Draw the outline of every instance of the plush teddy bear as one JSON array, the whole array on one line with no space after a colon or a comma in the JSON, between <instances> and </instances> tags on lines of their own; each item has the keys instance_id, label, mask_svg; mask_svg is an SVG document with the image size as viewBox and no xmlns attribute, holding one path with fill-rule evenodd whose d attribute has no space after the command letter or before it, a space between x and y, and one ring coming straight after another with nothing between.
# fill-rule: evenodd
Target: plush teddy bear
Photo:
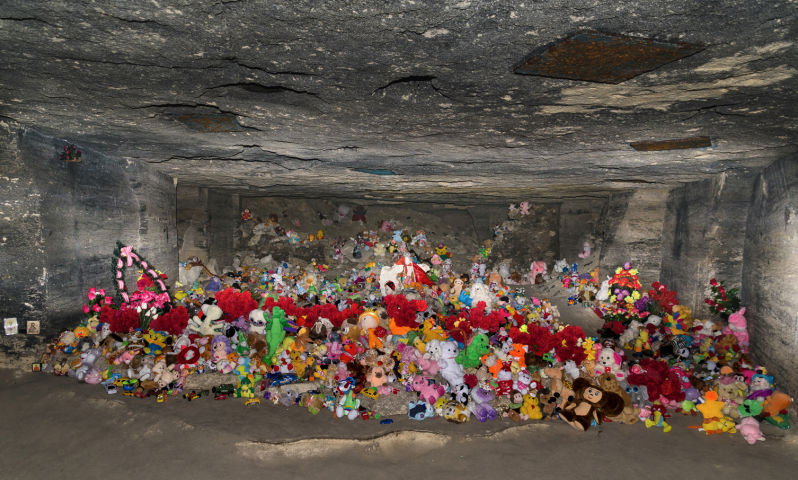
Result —
<instances>
[{"instance_id":1,"label":"plush teddy bear","mask_svg":"<svg viewBox=\"0 0 798 480\"><path fill-rule=\"evenodd\" d=\"M621 355L616 352L611 348L603 348L597 358L594 375L597 376L608 373L615 375L618 380L621 381L626 379L627 373L622 368L622 363L623 363Z\"/></svg>"},{"instance_id":2,"label":"plush teddy bear","mask_svg":"<svg viewBox=\"0 0 798 480\"><path fill-rule=\"evenodd\" d=\"M543 412L540 406L539 399L535 396L531 394L523 395L523 404L520 410L523 420L539 420L543 418Z\"/></svg>"},{"instance_id":3,"label":"plush teddy bear","mask_svg":"<svg viewBox=\"0 0 798 480\"><path fill-rule=\"evenodd\" d=\"M720 378L718 384L718 399L725 404L722 410L723 414L735 418L739 418L738 408L746 398L739 394L739 385L734 381L733 377L725 376Z\"/></svg>"},{"instance_id":4,"label":"plush teddy bear","mask_svg":"<svg viewBox=\"0 0 798 480\"><path fill-rule=\"evenodd\" d=\"M448 421L459 424L464 423L469 421L471 413L463 404L459 403L450 403L444 408L443 413L443 417Z\"/></svg>"},{"instance_id":5,"label":"plush teddy bear","mask_svg":"<svg viewBox=\"0 0 798 480\"><path fill-rule=\"evenodd\" d=\"M543 420L550 421L555 413L558 397L553 396L549 388L544 388L537 393L537 396L541 410Z\"/></svg>"},{"instance_id":6,"label":"plush teddy bear","mask_svg":"<svg viewBox=\"0 0 798 480\"><path fill-rule=\"evenodd\" d=\"M603 416L615 417L621 414L624 408L624 402L620 395L606 391L591 384L587 379L578 378L573 381L574 395L573 400L567 400L559 411L559 416L567 423L576 429L582 431L587 431L594 419L598 425L603 424Z\"/></svg>"},{"instance_id":7,"label":"plush teddy bear","mask_svg":"<svg viewBox=\"0 0 798 480\"><path fill-rule=\"evenodd\" d=\"M527 395L530 389L530 385L533 381L532 375L525 369L518 372L517 379L513 383L513 389L517 390L523 395Z\"/></svg>"},{"instance_id":8,"label":"plush teddy bear","mask_svg":"<svg viewBox=\"0 0 798 480\"><path fill-rule=\"evenodd\" d=\"M616 417L612 417L612 420L627 424L634 424L639 420L640 408L634 406L630 397L625 388L622 387L615 376L610 373L604 373L598 377L599 386L604 390L618 394L623 399L624 405L622 413Z\"/></svg>"},{"instance_id":9,"label":"plush teddy bear","mask_svg":"<svg viewBox=\"0 0 798 480\"><path fill-rule=\"evenodd\" d=\"M456 342L452 341L440 342L441 352L441 356L438 362L440 368L440 372L443 378L454 388L464 382L463 378L465 374L464 367L455 361L460 351Z\"/></svg>"}]
</instances>

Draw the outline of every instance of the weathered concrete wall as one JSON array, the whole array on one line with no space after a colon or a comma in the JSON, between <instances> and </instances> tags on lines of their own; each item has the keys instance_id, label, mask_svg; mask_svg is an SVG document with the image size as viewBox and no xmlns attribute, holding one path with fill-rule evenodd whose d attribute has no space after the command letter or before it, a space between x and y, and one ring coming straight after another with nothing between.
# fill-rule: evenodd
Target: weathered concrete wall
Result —
<instances>
[{"instance_id":1,"label":"weathered concrete wall","mask_svg":"<svg viewBox=\"0 0 798 480\"><path fill-rule=\"evenodd\" d=\"M597 242L603 234L600 230L602 222L602 212L607 206L607 200L573 200L563 202L560 208L559 243L559 258L566 258L570 264L579 261L578 254L582 253L584 241L588 241L594 249L598 246Z\"/></svg>"},{"instance_id":2,"label":"weathered concrete wall","mask_svg":"<svg viewBox=\"0 0 798 480\"><path fill-rule=\"evenodd\" d=\"M633 267L639 269L639 279L644 289L650 287L651 282L659 280L662 260L662 231L668 194L668 190L638 190L633 192L614 194L610 196L604 220L603 229L604 233L600 256L600 267L601 275L612 275L615 269L627 262L631 262Z\"/></svg>"},{"instance_id":3,"label":"weathered concrete wall","mask_svg":"<svg viewBox=\"0 0 798 480\"><path fill-rule=\"evenodd\" d=\"M750 334L752 360L767 367L777 380L777 388L793 395L798 394L798 378L795 374L798 369L798 267L798 158L793 157L776 162L764 170L755 183L746 228L742 283L743 302L747 310L746 314Z\"/></svg>"},{"instance_id":4,"label":"weathered concrete wall","mask_svg":"<svg viewBox=\"0 0 798 480\"><path fill-rule=\"evenodd\" d=\"M0 138L2 166L3 210L0 237L6 238L0 246L0 263L2 270L2 295L0 302L3 317L16 316L22 320L41 320L42 337L54 336L62 327L74 326L82 314L81 309L86 292L93 286L112 290L111 257L117 241L132 245L153 265L174 280L177 274L177 236L175 226L175 196L173 179L140 162L104 156L96 151L84 150L81 163L65 163L59 160L58 151L66 144L63 140L42 135L18 124L3 124Z\"/></svg>"},{"instance_id":5,"label":"weathered concrete wall","mask_svg":"<svg viewBox=\"0 0 798 480\"><path fill-rule=\"evenodd\" d=\"M179 258L182 262L189 258L196 256L204 262L208 262L209 236L208 189L204 188L178 186L176 193L176 222L179 250Z\"/></svg>"},{"instance_id":6,"label":"weathered concrete wall","mask_svg":"<svg viewBox=\"0 0 798 480\"><path fill-rule=\"evenodd\" d=\"M726 171L712 179L687 184L669 193L663 231L662 266L660 281L677 292L681 304L689 306L700 319L712 316L703 300L709 295L709 279L714 278L726 281L727 288L737 288L741 286L746 226L752 190L758 171L743 169Z\"/></svg>"}]
</instances>

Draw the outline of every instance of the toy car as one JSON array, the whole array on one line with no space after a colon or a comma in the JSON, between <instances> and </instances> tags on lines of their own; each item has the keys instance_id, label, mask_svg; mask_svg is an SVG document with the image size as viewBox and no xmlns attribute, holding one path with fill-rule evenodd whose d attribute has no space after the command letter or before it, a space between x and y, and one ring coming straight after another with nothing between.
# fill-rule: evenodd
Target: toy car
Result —
<instances>
[{"instance_id":1,"label":"toy car","mask_svg":"<svg viewBox=\"0 0 798 480\"><path fill-rule=\"evenodd\" d=\"M392 419L385 419L380 421L380 424L386 425L394 423Z\"/></svg>"},{"instance_id":2,"label":"toy car","mask_svg":"<svg viewBox=\"0 0 798 480\"><path fill-rule=\"evenodd\" d=\"M246 401L245 406L256 405L260 405L260 399L256 398L251 398Z\"/></svg>"},{"instance_id":3,"label":"toy car","mask_svg":"<svg viewBox=\"0 0 798 480\"><path fill-rule=\"evenodd\" d=\"M123 391L123 395L128 396L132 396L130 397L134 396L134 393L131 391Z\"/></svg>"},{"instance_id":4,"label":"toy car","mask_svg":"<svg viewBox=\"0 0 798 480\"><path fill-rule=\"evenodd\" d=\"M235 387L231 384L223 384L217 387L214 387L211 389L213 393L221 393L229 395L233 394L235 391Z\"/></svg>"},{"instance_id":5,"label":"toy car","mask_svg":"<svg viewBox=\"0 0 798 480\"><path fill-rule=\"evenodd\" d=\"M139 398L146 398L150 396L149 393L146 392L142 390L134 392L134 396L138 397Z\"/></svg>"},{"instance_id":6,"label":"toy car","mask_svg":"<svg viewBox=\"0 0 798 480\"><path fill-rule=\"evenodd\" d=\"M379 397L379 393L378 393L376 388L372 387L372 388L365 389L361 391L362 394L368 397L373 399L377 399Z\"/></svg>"},{"instance_id":7,"label":"toy car","mask_svg":"<svg viewBox=\"0 0 798 480\"><path fill-rule=\"evenodd\" d=\"M220 393L217 393L214 397L215 400L224 400L228 398L228 395Z\"/></svg>"},{"instance_id":8,"label":"toy car","mask_svg":"<svg viewBox=\"0 0 798 480\"><path fill-rule=\"evenodd\" d=\"M200 398L200 395L198 394L194 391L190 392L192 393L185 394L184 393L183 398L188 400L189 401L193 400L194 399Z\"/></svg>"},{"instance_id":9,"label":"toy car","mask_svg":"<svg viewBox=\"0 0 798 480\"><path fill-rule=\"evenodd\" d=\"M113 384L106 384L105 387L107 394L115 394L117 393L117 389L115 385Z\"/></svg>"},{"instance_id":10,"label":"toy car","mask_svg":"<svg viewBox=\"0 0 798 480\"><path fill-rule=\"evenodd\" d=\"M275 378L271 379L269 382L269 386L274 387L280 386L296 382L298 378L296 374L285 374Z\"/></svg>"},{"instance_id":11,"label":"toy car","mask_svg":"<svg viewBox=\"0 0 798 480\"><path fill-rule=\"evenodd\" d=\"M122 387L125 383L125 382L129 380L130 379L126 378L118 377L120 378L116 378L113 382L114 385L118 387Z\"/></svg>"}]
</instances>

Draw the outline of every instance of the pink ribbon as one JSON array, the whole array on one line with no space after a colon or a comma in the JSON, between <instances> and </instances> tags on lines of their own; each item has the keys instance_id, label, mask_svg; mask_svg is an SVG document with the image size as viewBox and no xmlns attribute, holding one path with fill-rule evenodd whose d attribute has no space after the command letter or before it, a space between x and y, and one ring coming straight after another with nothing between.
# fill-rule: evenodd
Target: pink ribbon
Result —
<instances>
[{"instance_id":1,"label":"pink ribbon","mask_svg":"<svg viewBox=\"0 0 798 480\"><path fill-rule=\"evenodd\" d=\"M125 290L125 285L123 280L117 280L118 284L119 291L120 290Z\"/></svg>"},{"instance_id":2,"label":"pink ribbon","mask_svg":"<svg viewBox=\"0 0 798 480\"><path fill-rule=\"evenodd\" d=\"M144 269L147 269L148 267L148 265L146 261L142 261L141 263L141 267Z\"/></svg>"},{"instance_id":3,"label":"pink ribbon","mask_svg":"<svg viewBox=\"0 0 798 480\"><path fill-rule=\"evenodd\" d=\"M140 260L138 256L132 251L133 247L131 246L122 247L120 256L127 257L127 267L131 267L133 263L133 257L138 261Z\"/></svg>"},{"instance_id":4,"label":"pink ribbon","mask_svg":"<svg viewBox=\"0 0 798 480\"><path fill-rule=\"evenodd\" d=\"M130 300L128 294L126 292L122 292L122 296L126 304L130 303Z\"/></svg>"},{"instance_id":5,"label":"pink ribbon","mask_svg":"<svg viewBox=\"0 0 798 480\"><path fill-rule=\"evenodd\" d=\"M157 282L160 286L162 291L164 292L166 291L166 287L162 280L158 279Z\"/></svg>"}]
</instances>

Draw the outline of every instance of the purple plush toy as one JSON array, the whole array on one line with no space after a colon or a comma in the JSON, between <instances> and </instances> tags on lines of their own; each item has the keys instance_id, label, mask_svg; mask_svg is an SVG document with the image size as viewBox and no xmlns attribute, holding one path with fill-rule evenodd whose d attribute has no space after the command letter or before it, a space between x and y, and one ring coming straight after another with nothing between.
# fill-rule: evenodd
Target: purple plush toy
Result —
<instances>
[{"instance_id":1,"label":"purple plush toy","mask_svg":"<svg viewBox=\"0 0 798 480\"><path fill-rule=\"evenodd\" d=\"M494 399L493 391L484 387L478 386L471 391L471 401L468 406L469 410L474 414L478 421L483 422L490 420L495 420L497 417L497 412L488 402Z\"/></svg>"}]
</instances>

